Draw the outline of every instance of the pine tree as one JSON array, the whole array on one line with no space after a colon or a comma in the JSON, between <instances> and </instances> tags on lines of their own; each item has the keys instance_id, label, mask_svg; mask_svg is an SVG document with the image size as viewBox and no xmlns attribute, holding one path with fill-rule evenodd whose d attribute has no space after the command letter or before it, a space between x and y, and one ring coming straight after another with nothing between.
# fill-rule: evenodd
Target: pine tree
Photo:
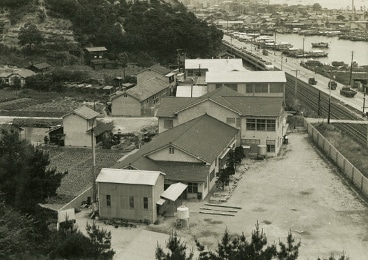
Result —
<instances>
[{"instance_id":1,"label":"pine tree","mask_svg":"<svg viewBox=\"0 0 368 260\"><path fill-rule=\"evenodd\" d=\"M191 260L193 257L193 252L191 251L187 257L187 247L185 243L181 242L180 238L178 237L176 232L172 232L170 235L168 242L166 244L166 248L170 250L166 254L163 249L160 245L157 245L155 256L157 260Z\"/></svg>"}]
</instances>

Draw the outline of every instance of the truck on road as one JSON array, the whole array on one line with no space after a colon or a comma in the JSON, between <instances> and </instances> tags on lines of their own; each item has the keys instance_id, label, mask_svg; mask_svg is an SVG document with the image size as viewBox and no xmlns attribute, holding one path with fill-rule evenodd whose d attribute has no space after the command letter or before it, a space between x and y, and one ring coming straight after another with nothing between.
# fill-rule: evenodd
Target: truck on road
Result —
<instances>
[{"instance_id":1,"label":"truck on road","mask_svg":"<svg viewBox=\"0 0 368 260\"><path fill-rule=\"evenodd\" d=\"M341 88L340 93L342 95L348 97L354 97L357 93L358 92L352 89L348 86L345 86Z\"/></svg>"}]
</instances>

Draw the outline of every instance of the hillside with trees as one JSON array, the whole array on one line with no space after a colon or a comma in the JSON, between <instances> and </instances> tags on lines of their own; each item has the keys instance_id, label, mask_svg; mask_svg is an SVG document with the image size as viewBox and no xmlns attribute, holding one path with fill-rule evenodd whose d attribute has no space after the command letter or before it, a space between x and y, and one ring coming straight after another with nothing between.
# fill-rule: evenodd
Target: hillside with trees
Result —
<instances>
[{"instance_id":1,"label":"hillside with trees","mask_svg":"<svg viewBox=\"0 0 368 260\"><path fill-rule=\"evenodd\" d=\"M13 26L22 29L18 47L10 51L17 52L23 46L22 53L24 58L29 60L36 55L45 57L48 62L53 63L52 60L65 60L64 65L74 64L78 62L82 63L83 48L94 46L104 46L108 49L109 59L119 61L119 57L125 56L128 62L134 62L146 66L156 63L166 64L176 64L177 52L179 50L185 53L188 58L209 58L214 56L219 50L223 33L214 26L197 19L194 14L188 11L185 6L175 0L165 2L153 0L149 3L137 1L128 4L125 0L116 1L112 0L44 0L45 5L40 5L41 1L25 0L4 0L1 7L9 11L8 17ZM38 28L42 34L49 33L51 27L55 27L53 35L44 40L38 36L36 40L30 38L28 33L37 32ZM75 41L68 41L64 35L56 33L57 27L65 25L65 30L71 30ZM58 20L56 24L50 25L52 20ZM9 51L5 53L9 55Z\"/></svg>"}]
</instances>

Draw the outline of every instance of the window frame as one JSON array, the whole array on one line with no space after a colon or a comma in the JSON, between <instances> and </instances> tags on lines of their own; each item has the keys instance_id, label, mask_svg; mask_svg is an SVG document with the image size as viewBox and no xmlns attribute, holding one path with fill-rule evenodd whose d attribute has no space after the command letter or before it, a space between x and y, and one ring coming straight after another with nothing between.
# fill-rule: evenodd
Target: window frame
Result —
<instances>
[{"instance_id":1,"label":"window frame","mask_svg":"<svg viewBox=\"0 0 368 260\"><path fill-rule=\"evenodd\" d=\"M188 182L188 186L187 189L188 193L198 193L198 183L192 183Z\"/></svg>"},{"instance_id":2,"label":"window frame","mask_svg":"<svg viewBox=\"0 0 368 260\"><path fill-rule=\"evenodd\" d=\"M106 197L106 205L107 207L111 207L111 195L107 194Z\"/></svg>"},{"instance_id":3,"label":"window frame","mask_svg":"<svg viewBox=\"0 0 368 260\"><path fill-rule=\"evenodd\" d=\"M129 199L129 203L130 209L134 209L134 205L135 207L134 202L134 196L130 196Z\"/></svg>"},{"instance_id":4,"label":"window frame","mask_svg":"<svg viewBox=\"0 0 368 260\"><path fill-rule=\"evenodd\" d=\"M144 209L148 209L148 197L143 197L143 207Z\"/></svg>"}]
</instances>

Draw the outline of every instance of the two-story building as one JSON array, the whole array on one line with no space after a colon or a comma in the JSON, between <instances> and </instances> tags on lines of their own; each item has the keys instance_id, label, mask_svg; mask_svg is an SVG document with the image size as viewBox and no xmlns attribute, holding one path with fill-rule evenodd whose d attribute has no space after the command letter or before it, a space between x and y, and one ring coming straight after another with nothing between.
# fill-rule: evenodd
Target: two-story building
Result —
<instances>
[{"instance_id":1,"label":"two-story building","mask_svg":"<svg viewBox=\"0 0 368 260\"><path fill-rule=\"evenodd\" d=\"M90 66L95 69L100 69L105 68L105 66L107 61L105 58L106 52L107 54L107 49L104 47L88 47L86 48L85 49L85 60L86 64Z\"/></svg>"},{"instance_id":2,"label":"two-story building","mask_svg":"<svg viewBox=\"0 0 368 260\"><path fill-rule=\"evenodd\" d=\"M187 190L185 194L186 198L195 198L202 199L206 197L208 193L215 184L215 177L216 173L224 163L225 157L230 149L235 148L239 135L239 130L204 113L198 117L192 119L166 131L161 133L149 142L145 144L136 152L124 158L111 168L159 171L165 172L165 189L172 184L179 182L188 185Z\"/></svg>"},{"instance_id":3,"label":"two-story building","mask_svg":"<svg viewBox=\"0 0 368 260\"><path fill-rule=\"evenodd\" d=\"M170 91L170 95L173 95L176 89L177 83L177 78L176 80L177 72L173 71L158 64L156 64L144 70L137 73L137 84L140 84L148 80L153 78L157 78L161 80L166 83Z\"/></svg>"},{"instance_id":4,"label":"two-story building","mask_svg":"<svg viewBox=\"0 0 368 260\"><path fill-rule=\"evenodd\" d=\"M285 72L281 71L232 71L228 72L208 72L206 78L208 93L224 86L232 89L246 96L258 96L281 97L285 97L285 89L286 79Z\"/></svg>"},{"instance_id":5,"label":"two-story building","mask_svg":"<svg viewBox=\"0 0 368 260\"><path fill-rule=\"evenodd\" d=\"M111 132L112 128L112 124L105 124L97 121L97 116L101 114L85 106L83 106L63 116L63 129L62 134L65 146L88 147L92 147L92 137L94 144L98 143L101 139L102 135L107 132Z\"/></svg>"},{"instance_id":6,"label":"two-story building","mask_svg":"<svg viewBox=\"0 0 368 260\"><path fill-rule=\"evenodd\" d=\"M185 79L192 78L203 78L205 82L207 72L211 72L216 73L222 71L246 71L246 69L244 68L242 59L185 59Z\"/></svg>"},{"instance_id":7,"label":"two-story building","mask_svg":"<svg viewBox=\"0 0 368 260\"><path fill-rule=\"evenodd\" d=\"M227 87L222 87L197 98L179 98L169 97L163 99L156 115L159 120L159 133L162 133L172 128L174 128L192 119L200 116L206 114L215 118L231 126L240 130L240 144L247 146L252 146L252 149L258 145L267 145L267 156L276 156L280 150L283 136L286 132L286 115L283 108L283 96L247 96L242 94Z\"/></svg>"},{"instance_id":8,"label":"two-story building","mask_svg":"<svg viewBox=\"0 0 368 260\"><path fill-rule=\"evenodd\" d=\"M168 84L160 78L155 77L146 80L127 90L126 91L118 92L111 98L111 116L130 116L134 117L147 116L154 116L155 108L160 102L163 97L170 95L170 89Z\"/></svg>"}]
</instances>

